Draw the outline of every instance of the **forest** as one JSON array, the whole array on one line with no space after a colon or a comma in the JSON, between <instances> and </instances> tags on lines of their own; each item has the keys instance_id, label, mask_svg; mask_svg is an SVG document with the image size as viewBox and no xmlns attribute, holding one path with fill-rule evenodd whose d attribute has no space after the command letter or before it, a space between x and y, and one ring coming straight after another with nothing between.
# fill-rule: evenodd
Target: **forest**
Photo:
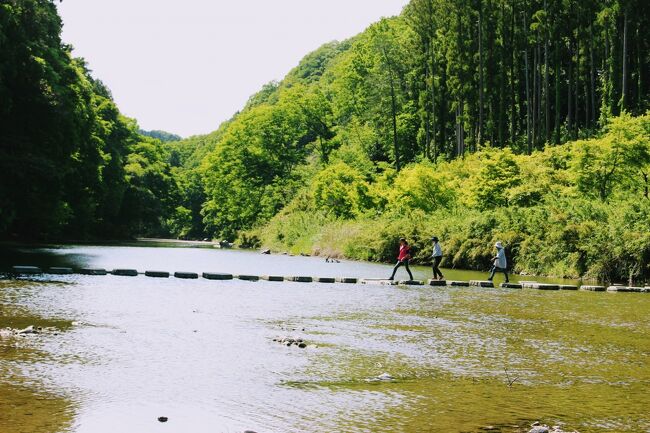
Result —
<instances>
[{"instance_id":1,"label":"forest","mask_svg":"<svg viewBox=\"0 0 650 433\"><path fill-rule=\"evenodd\" d=\"M0 1L0 177L0 235L9 238L121 238L139 235L226 239L244 246L381 261L392 260L397 238L405 235L415 242L419 262L426 263L429 236L438 235L446 251L442 266L476 269L486 268L495 239L504 241L516 272L627 281L649 278L650 250L648 180L650 169L650 35L650 4L640 0L412 0L398 17L383 19L349 40L327 43L308 55L282 80L268 83L214 133L177 140L160 130L143 136L135 121L121 116L108 91L59 38L61 23L54 3L47 0Z\"/></svg>"}]
</instances>

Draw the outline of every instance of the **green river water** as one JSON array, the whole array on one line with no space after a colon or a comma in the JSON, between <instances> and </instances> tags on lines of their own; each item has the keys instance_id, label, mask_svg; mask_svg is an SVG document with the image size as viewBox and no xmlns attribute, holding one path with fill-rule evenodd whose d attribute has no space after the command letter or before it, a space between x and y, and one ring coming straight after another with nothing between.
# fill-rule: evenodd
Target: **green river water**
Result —
<instances>
[{"instance_id":1,"label":"green river water","mask_svg":"<svg viewBox=\"0 0 650 433\"><path fill-rule=\"evenodd\" d=\"M528 432L533 421L581 432L650 432L650 294L334 284L190 280L108 276L45 276L26 279L0 279L0 328L44 327L44 333L24 336L0 336L0 433L88 432L362 432ZM0 265L85 266L155 270L289 275L383 277L390 273L391 266L353 262L326 264L321 258L293 257L162 244L137 244L130 246L80 246L37 248L5 248L0 254ZM485 279L485 273L443 270L448 279ZM288 347L272 340L286 335L304 339L308 348ZM416 278L428 278L430 269L416 267ZM169 417L168 423L158 423L158 416ZM376 380L386 372L393 380Z\"/></svg>"}]
</instances>

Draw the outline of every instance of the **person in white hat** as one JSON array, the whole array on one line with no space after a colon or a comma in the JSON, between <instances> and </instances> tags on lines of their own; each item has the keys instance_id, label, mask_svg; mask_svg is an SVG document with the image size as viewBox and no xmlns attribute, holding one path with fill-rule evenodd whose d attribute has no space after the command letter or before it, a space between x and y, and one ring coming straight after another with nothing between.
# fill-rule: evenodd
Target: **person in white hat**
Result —
<instances>
[{"instance_id":1,"label":"person in white hat","mask_svg":"<svg viewBox=\"0 0 650 433\"><path fill-rule=\"evenodd\" d=\"M499 241L494 244L497 250L497 254L492 258L493 266L492 266L488 280L492 281L494 274L498 271L504 273L505 277L505 282L508 283L509 281L507 270L507 262L504 248L502 243Z\"/></svg>"}]
</instances>

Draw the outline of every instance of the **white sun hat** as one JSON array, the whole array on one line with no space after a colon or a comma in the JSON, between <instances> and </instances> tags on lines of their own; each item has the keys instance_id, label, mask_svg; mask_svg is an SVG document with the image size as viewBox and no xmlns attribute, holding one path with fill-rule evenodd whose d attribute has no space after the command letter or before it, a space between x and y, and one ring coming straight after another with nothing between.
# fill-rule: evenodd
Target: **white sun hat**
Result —
<instances>
[{"instance_id":1,"label":"white sun hat","mask_svg":"<svg viewBox=\"0 0 650 433\"><path fill-rule=\"evenodd\" d=\"M495 243L495 247L498 248L503 248L503 246L501 242L499 241Z\"/></svg>"}]
</instances>

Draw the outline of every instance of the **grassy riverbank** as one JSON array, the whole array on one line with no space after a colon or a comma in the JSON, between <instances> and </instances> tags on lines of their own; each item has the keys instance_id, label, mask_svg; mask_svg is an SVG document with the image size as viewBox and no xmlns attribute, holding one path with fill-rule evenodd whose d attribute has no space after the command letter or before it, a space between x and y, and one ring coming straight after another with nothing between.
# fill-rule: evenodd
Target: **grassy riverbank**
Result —
<instances>
[{"instance_id":1,"label":"grassy riverbank","mask_svg":"<svg viewBox=\"0 0 650 433\"><path fill-rule=\"evenodd\" d=\"M645 280L649 277L650 248L648 184L647 164L650 157L650 114L639 117L624 116L614 119L599 138L571 142L526 155L515 155L509 150L486 148L463 159L434 165L427 162L415 163L398 172L389 167L364 166L362 161L340 154L340 162L324 170L281 212L266 225L246 233L244 238L257 237L269 248L374 261L390 261L394 259L397 239L403 235L415 242L417 261L425 263L430 252L429 237L440 236L445 252L442 266L481 270L488 267L495 240L504 241L515 272L576 278L589 277L612 281Z\"/></svg>"}]
</instances>

